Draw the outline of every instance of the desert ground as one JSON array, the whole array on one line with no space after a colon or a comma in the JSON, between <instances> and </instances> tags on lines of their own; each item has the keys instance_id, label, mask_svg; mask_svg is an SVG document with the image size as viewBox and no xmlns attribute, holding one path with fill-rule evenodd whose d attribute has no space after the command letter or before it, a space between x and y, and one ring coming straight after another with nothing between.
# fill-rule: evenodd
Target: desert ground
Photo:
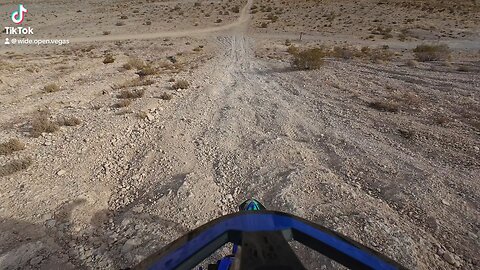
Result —
<instances>
[{"instance_id":1,"label":"desert ground","mask_svg":"<svg viewBox=\"0 0 480 270\"><path fill-rule=\"evenodd\" d=\"M287 212L329 227L394 259L409 269L478 269L480 249L480 1L393 0L321 1L259 0L163 1L91 1L40 0L22 2L28 10L23 26L33 26L35 35L24 38L69 39L68 45L3 45L6 34L2 31L0 55L0 269L120 269L130 267L183 234L215 218L236 211L236 206L247 198L257 198L270 209ZM313 69L300 68L293 60L314 47L322 52L321 65ZM339 269L338 265L298 248L309 269ZM0 0L2 26L13 26L8 16L18 3ZM447 48L435 59L427 59L417 50L422 44Z\"/></svg>"}]
</instances>

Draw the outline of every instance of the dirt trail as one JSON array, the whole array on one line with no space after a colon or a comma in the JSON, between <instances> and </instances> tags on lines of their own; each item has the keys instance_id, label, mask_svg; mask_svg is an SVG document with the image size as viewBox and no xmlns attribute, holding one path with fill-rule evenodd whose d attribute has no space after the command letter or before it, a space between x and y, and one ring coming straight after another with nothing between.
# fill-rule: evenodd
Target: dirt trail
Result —
<instances>
[{"instance_id":1,"label":"dirt trail","mask_svg":"<svg viewBox=\"0 0 480 270\"><path fill-rule=\"evenodd\" d=\"M228 31L242 26L246 25L249 19L249 10L254 0L248 0L247 4L243 8L240 12L239 16L237 20L231 23L216 27L210 27L199 29L193 29L174 31L167 31L147 33L133 34L129 33L127 34L123 34L103 36L83 37L70 39L70 42L74 43L95 42L115 41L124 40L140 40L155 39L167 37L199 36L203 37L207 34L218 32Z\"/></svg>"}]
</instances>

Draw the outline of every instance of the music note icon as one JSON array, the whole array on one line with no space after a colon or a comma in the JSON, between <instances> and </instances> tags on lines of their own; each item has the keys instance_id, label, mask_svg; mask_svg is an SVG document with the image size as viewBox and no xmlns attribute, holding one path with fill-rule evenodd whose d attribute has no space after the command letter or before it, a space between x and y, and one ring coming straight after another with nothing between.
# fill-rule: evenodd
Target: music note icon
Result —
<instances>
[{"instance_id":1,"label":"music note icon","mask_svg":"<svg viewBox=\"0 0 480 270\"><path fill-rule=\"evenodd\" d=\"M18 9L18 10L12 12L11 16L11 20L16 24L21 24L23 21L25 17L24 13L25 14L29 12L28 11L23 5L24 4L19 4Z\"/></svg>"}]
</instances>

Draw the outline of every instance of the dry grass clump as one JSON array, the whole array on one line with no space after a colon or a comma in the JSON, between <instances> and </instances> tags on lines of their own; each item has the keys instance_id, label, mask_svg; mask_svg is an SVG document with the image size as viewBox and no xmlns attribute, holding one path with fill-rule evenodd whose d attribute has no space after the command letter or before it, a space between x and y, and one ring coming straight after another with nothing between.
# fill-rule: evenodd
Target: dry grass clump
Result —
<instances>
[{"instance_id":1,"label":"dry grass clump","mask_svg":"<svg viewBox=\"0 0 480 270\"><path fill-rule=\"evenodd\" d=\"M114 108L122 108L130 106L132 102L130 99L125 99L121 100L113 105Z\"/></svg>"},{"instance_id":2,"label":"dry grass clump","mask_svg":"<svg viewBox=\"0 0 480 270\"><path fill-rule=\"evenodd\" d=\"M165 92L161 94L160 97L162 100L171 100L173 97L173 95L166 92Z\"/></svg>"},{"instance_id":3,"label":"dry grass clump","mask_svg":"<svg viewBox=\"0 0 480 270\"><path fill-rule=\"evenodd\" d=\"M409 67L414 68L418 67L419 63L415 60L411 59L407 61L406 65Z\"/></svg>"},{"instance_id":4,"label":"dry grass clump","mask_svg":"<svg viewBox=\"0 0 480 270\"><path fill-rule=\"evenodd\" d=\"M0 144L0 155L9 155L13 153L14 152L19 151L25 149L25 146L20 140L16 139L11 139L7 142L3 143Z\"/></svg>"},{"instance_id":5,"label":"dry grass clump","mask_svg":"<svg viewBox=\"0 0 480 270\"><path fill-rule=\"evenodd\" d=\"M138 70L143 68L145 66L145 62L144 61L140 59L135 57L131 57L123 66L125 69L129 70L133 68Z\"/></svg>"},{"instance_id":6,"label":"dry grass clump","mask_svg":"<svg viewBox=\"0 0 480 270\"><path fill-rule=\"evenodd\" d=\"M58 125L63 126L76 126L81 124L81 120L76 117L72 116L71 117L63 116L61 118L60 116L57 120Z\"/></svg>"},{"instance_id":7,"label":"dry grass clump","mask_svg":"<svg viewBox=\"0 0 480 270\"><path fill-rule=\"evenodd\" d=\"M113 63L115 61L114 57L110 54L107 54L104 59L103 62L105 64Z\"/></svg>"},{"instance_id":8,"label":"dry grass clump","mask_svg":"<svg viewBox=\"0 0 480 270\"><path fill-rule=\"evenodd\" d=\"M293 67L305 70L309 70L318 69L323 65L326 54L324 50L319 48L312 48L310 49L306 49L301 51L294 49L290 50L293 57L291 64Z\"/></svg>"},{"instance_id":9,"label":"dry grass clump","mask_svg":"<svg viewBox=\"0 0 480 270\"><path fill-rule=\"evenodd\" d=\"M0 177L8 176L20 171L27 169L32 163L32 159L30 158L23 158L25 159L15 160L10 162L0 167Z\"/></svg>"},{"instance_id":10,"label":"dry grass clump","mask_svg":"<svg viewBox=\"0 0 480 270\"><path fill-rule=\"evenodd\" d=\"M447 45L443 44L437 45L432 45L424 44L422 45L418 45L413 51L417 60L422 62L431 61L442 61L449 60L450 58L451 51L449 47Z\"/></svg>"},{"instance_id":11,"label":"dry grass clump","mask_svg":"<svg viewBox=\"0 0 480 270\"><path fill-rule=\"evenodd\" d=\"M143 77L151 75L155 75L157 73L157 69L153 67L150 65L145 65L139 69L139 70L135 73L141 77Z\"/></svg>"},{"instance_id":12,"label":"dry grass clump","mask_svg":"<svg viewBox=\"0 0 480 270\"><path fill-rule=\"evenodd\" d=\"M111 31L103 31L103 35L110 35L111 33Z\"/></svg>"},{"instance_id":13,"label":"dry grass clump","mask_svg":"<svg viewBox=\"0 0 480 270\"><path fill-rule=\"evenodd\" d=\"M53 83L50 83L43 87L43 91L47 93L49 93L56 92L60 90L60 88L57 84Z\"/></svg>"},{"instance_id":14,"label":"dry grass clump","mask_svg":"<svg viewBox=\"0 0 480 270\"><path fill-rule=\"evenodd\" d=\"M380 111L391 112L398 112L400 108L400 106L397 102L390 100L388 101L374 101L369 103L368 106L372 108Z\"/></svg>"},{"instance_id":15,"label":"dry grass clump","mask_svg":"<svg viewBox=\"0 0 480 270\"><path fill-rule=\"evenodd\" d=\"M155 82L152 80L144 79L140 78L136 78L131 80L126 81L123 83L114 86L113 89L120 89L132 87L146 86L151 85Z\"/></svg>"},{"instance_id":16,"label":"dry grass clump","mask_svg":"<svg viewBox=\"0 0 480 270\"><path fill-rule=\"evenodd\" d=\"M117 98L124 99L134 99L143 97L145 93L145 90L141 89L137 89L139 90L122 90L118 96L117 97Z\"/></svg>"},{"instance_id":17,"label":"dry grass clump","mask_svg":"<svg viewBox=\"0 0 480 270\"><path fill-rule=\"evenodd\" d=\"M240 11L240 7L238 6L236 6L232 8L231 11L235 13L239 13Z\"/></svg>"},{"instance_id":18,"label":"dry grass clump","mask_svg":"<svg viewBox=\"0 0 480 270\"><path fill-rule=\"evenodd\" d=\"M179 80L171 87L176 90L179 89L186 89L191 85L187 82L189 81L183 80Z\"/></svg>"},{"instance_id":19,"label":"dry grass clump","mask_svg":"<svg viewBox=\"0 0 480 270\"><path fill-rule=\"evenodd\" d=\"M50 120L49 117L50 116L48 112L41 111L36 114L33 118L31 122L31 126L30 133L32 137L38 137L43 133L52 133L58 130L59 128L58 124Z\"/></svg>"}]
</instances>

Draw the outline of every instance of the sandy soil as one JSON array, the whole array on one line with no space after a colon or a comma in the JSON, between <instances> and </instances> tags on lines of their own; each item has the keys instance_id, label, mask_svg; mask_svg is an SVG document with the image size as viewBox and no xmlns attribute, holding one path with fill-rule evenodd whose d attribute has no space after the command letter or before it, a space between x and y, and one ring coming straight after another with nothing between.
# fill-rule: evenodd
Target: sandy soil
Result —
<instances>
[{"instance_id":1,"label":"sandy soil","mask_svg":"<svg viewBox=\"0 0 480 270\"><path fill-rule=\"evenodd\" d=\"M270 209L288 212L327 226L385 254L411 269L478 269L480 247L480 177L480 81L478 5L471 1L460 2L453 13L408 5L411 1L393 1L387 5L373 1L358 1L357 9L350 1L307 1L295 4L287 1L202 1L200 7L193 1L152 1L130 5L128 1L73 3L69 5L61 1L32 1L30 23L38 28L38 36L69 38L73 41L68 46L0 47L0 143L18 137L26 148L8 155L0 155L2 171L10 162L32 158L29 168L1 177L0 208L0 269L114 269L130 267L172 240L210 220L235 210L238 203L249 197L256 197ZM300 47L345 45L381 47L386 44L396 54L390 62L373 62L362 59L327 58L320 70L300 71L291 68L285 39ZM425 42L438 42L439 38L454 50L450 62L406 63L413 58L411 48ZM31 120L46 108L50 111L50 119L75 116L82 121L78 126L62 126L57 132L31 137ZM158 70L135 86L121 86L138 78L135 70L124 66L133 56ZM413 27L410 32L423 34L400 41L396 36L411 23L397 19L408 13L418 24L435 26L424 33ZM379 23L359 19L380 17L384 25L396 20L392 38L366 38ZM277 21L264 28L257 27L269 12L251 13L254 4L281 8ZM337 265L301 250L309 269L338 269ZM124 108L116 108L121 90L143 90L145 94ZM396 112L379 111L368 104L393 99L399 108ZM338 15L325 27L321 15L332 11ZM58 84L60 90L48 94L41 89L51 83ZM188 90L171 88L178 80L188 80ZM240 13L217 14L238 5ZM356 28L341 26L348 15ZM106 55L114 55L114 63L103 64ZM310 18L302 24L295 21L300 15ZM386 11L395 11L394 16L386 18ZM114 26L119 21L126 21L124 26ZM298 31L306 32L299 41Z\"/></svg>"}]
</instances>

